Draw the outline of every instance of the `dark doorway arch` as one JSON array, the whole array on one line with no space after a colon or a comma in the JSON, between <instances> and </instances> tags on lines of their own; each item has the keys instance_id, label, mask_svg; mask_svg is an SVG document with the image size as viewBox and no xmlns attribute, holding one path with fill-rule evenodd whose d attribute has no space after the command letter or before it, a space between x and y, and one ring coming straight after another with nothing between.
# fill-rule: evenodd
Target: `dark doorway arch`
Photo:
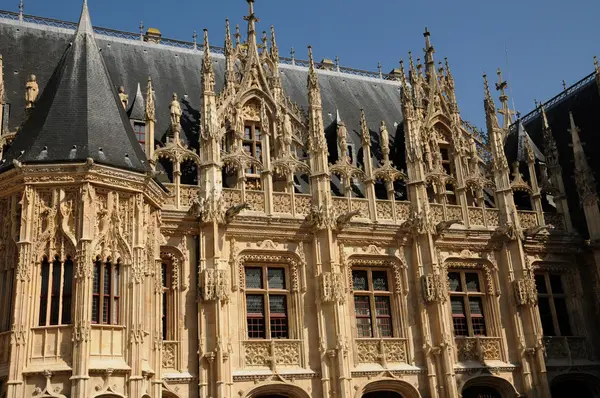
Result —
<instances>
[{"instance_id":1,"label":"dark doorway arch","mask_svg":"<svg viewBox=\"0 0 600 398\"><path fill-rule=\"evenodd\" d=\"M376 391L378 392L373 392L365 394L364 394L362 398L405 398L400 394L395 392L387 391Z\"/></svg>"},{"instance_id":2,"label":"dark doorway arch","mask_svg":"<svg viewBox=\"0 0 600 398\"><path fill-rule=\"evenodd\" d=\"M481 386L474 386L468 388L464 390L462 394L462 398L503 398L501 394L493 387Z\"/></svg>"}]
</instances>

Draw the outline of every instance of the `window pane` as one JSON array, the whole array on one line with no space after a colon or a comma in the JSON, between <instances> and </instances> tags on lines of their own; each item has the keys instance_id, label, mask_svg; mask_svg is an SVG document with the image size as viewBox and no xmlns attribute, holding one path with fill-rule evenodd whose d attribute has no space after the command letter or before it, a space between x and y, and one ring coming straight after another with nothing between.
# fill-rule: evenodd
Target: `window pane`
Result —
<instances>
[{"instance_id":1,"label":"window pane","mask_svg":"<svg viewBox=\"0 0 600 398\"><path fill-rule=\"evenodd\" d=\"M110 295L110 291L111 279L110 280L111 272L111 264L107 262L104 266L103 285L103 293L106 295Z\"/></svg>"},{"instance_id":2,"label":"window pane","mask_svg":"<svg viewBox=\"0 0 600 398\"><path fill-rule=\"evenodd\" d=\"M249 140L251 139L251 128L250 126L246 126L244 132L244 139Z\"/></svg>"},{"instance_id":3,"label":"window pane","mask_svg":"<svg viewBox=\"0 0 600 398\"><path fill-rule=\"evenodd\" d=\"M52 267L52 293L51 302L50 325L59 325L59 310L60 300L59 293L60 295L61 273L61 263L58 261L54 261Z\"/></svg>"},{"instance_id":4,"label":"window pane","mask_svg":"<svg viewBox=\"0 0 600 398\"><path fill-rule=\"evenodd\" d=\"M245 270L246 288L253 289L251 288L261 289L263 288L262 277L262 268L246 268Z\"/></svg>"},{"instance_id":5,"label":"window pane","mask_svg":"<svg viewBox=\"0 0 600 398\"><path fill-rule=\"evenodd\" d=\"M481 316L475 316L473 317L472 318L472 324L474 336L485 336L486 334L485 322L483 317Z\"/></svg>"},{"instance_id":6,"label":"window pane","mask_svg":"<svg viewBox=\"0 0 600 398\"><path fill-rule=\"evenodd\" d=\"M389 297L385 296L377 296L375 298L376 312L377 316L391 316Z\"/></svg>"},{"instance_id":7,"label":"window pane","mask_svg":"<svg viewBox=\"0 0 600 398\"><path fill-rule=\"evenodd\" d=\"M466 273L465 275L466 283L466 287L468 292L481 292L479 280L479 275L476 273Z\"/></svg>"},{"instance_id":8,"label":"window pane","mask_svg":"<svg viewBox=\"0 0 600 398\"><path fill-rule=\"evenodd\" d=\"M387 277L387 272L383 271L374 271L373 273L372 271L373 285L373 289L376 291L389 291Z\"/></svg>"},{"instance_id":9,"label":"window pane","mask_svg":"<svg viewBox=\"0 0 600 398\"><path fill-rule=\"evenodd\" d=\"M371 313L370 310L370 301L368 296L356 296L354 297L355 307L355 312L357 316L369 316L369 318Z\"/></svg>"},{"instance_id":10,"label":"window pane","mask_svg":"<svg viewBox=\"0 0 600 398\"><path fill-rule=\"evenodd\" d=\"M41 265L41 276L42 280L41 287L41 299L40 303L39 324L41 326L46 326L47 299L48 292L49 274L50 270L49 269L49 263L45 260Z\"/></svg>"},{"instance_id":11,"label":"window pane","mask_svg":"<svg viewBox=\"0 0 600 398\"><path fill-rule=\"evenodd\" d=\"M373 337L372 332L371 322L371 318L369 317L358 317L360 318L356 318L357 326L357 334L359 338L368 338Z\"/></svg>"},{"instance_id":12,"label":"window pane","mask_svg":"<svg viewBox=\"0 0 600 398\"><path fill-rule=\"evenodd\" d=\"M255 128L255 134L254 138L256 141L260 141L261 139L261 130L259 128Z\"/></svg>"},{"instance_id":13,"label":"window pane","mask_svg":"<svg viewBox=\"0 0 600 398\"><path fill-rule=\"evenodd\" d=\"M97 323L99 323L99 309L100 297L95 295L92 299L92 322Z\"/></svg>"},{"instance_id":14,"label":"window pane","mask_svg":"<svg viewBox=\"0 0 600 398\"><path fill-rule=\"evenodd\" d=\"M564 293L561 277L560 275L551 275L553 274L549 275L551 289L553 294L560 294Z\"/></svg>"},{"instance_id":15,"label":"window pane","mask_svg":"<svg viewBox=\"0 0 600 398\"><path fill-rule=\"evenodd\" d=\"M161 264L162 278L162 286L163 288L167 287L167 264L163 263Z\"/></svg>"},{"instance_id":16,"label":"window pane","mask_svg":"<svg viewBox=\"0 0 600 398\"><path fill-rule=\"evenodd\" d=\"M120 268L119 264L114 265L113 280L113 287L114 291L113 295L115 296L119 296L120 294L119 284L120 272Z\"/></svg>"},{"instance_id":17,"label":"window pane","mask_svg":"<svg viewBox=\"0 0 600 398\"><path fill-rule=\"evenodd\" d=\"M67 260L64 264L63 281L62 313L61 322L63 325L71 323L71 303L72 291L73 269L73 263L71 260Z\"/></svg>"},{"instance_id":18,"label":"window pane","mask_svg":"<svg viewBox=\"0 0 600 398\"><path fill-rule=\"evenodd\" d=\"M252 145L248 144L244 144L243 147L244 151L249 155L252 156Z\"/></svg>"},{"instance_id":19,"label":"window pane","mask_svg":"<svg viewBox=\"0 0 600 398\"><path fill-rule=\"evenodd\" d=\"M163 292L162 297L162 336L163 340L167 340L168 327L167 322L168 307L167 296L165 292Z\"/></svg>"},{"instance_id":20,"label":"window pane","mask_svg":"<svg viewBox=\"0 0 600 398\"><path fill-rule=\"evenodd\" d=\"M100 293L100 263L96 262L95 264L94 262L93 273L93 293L98 294Z\"/></svg>"},{"instance_id":21,"label":"window pane","mask_svg":"<svg viewBox=\"0 0 600 398\"><path fill-rule=\"evenodd\" d=\"M253 318L249 317L247 320L248 334L248 338L262 338L262 339L266 338L265 329L265 323L264 318Z\"/></svg>"},{"instance_id":22,"label":"window pane","mask_svg":"<svg viewBox=\"0 0 600 398\"><path fill-rule=\"evenodd\" d=\"M273 317L270 320L271 339L288 339L288 329L287 318L283 317Z\"/></svg>"},{"instance_id":23,"label":"window pane","mask_svg":"<svg viewBox=\"0 0 600 398\"><path fill-rule=\"evenodd\" d=\"M260 315L264 315L264 304L262 295L246 295L247 314Z\"/></svg>"},{"instance_id":24,"label":"window pane","mask_svg":"<svg viewBox=\"0 0 600 398\"><path fill-rule=\"evenodd\" d=\"M554 328L553 320L548 298L544 297L540 297L538 300L538 305L541 323L542 323L543 332L545 336L555 336L556 334Z\"/></svg>"},{"instance_id":25,"label":"window pane","mask_svg":"<svg viewBox=\"0 0 600 398\"><path fill-rule=\"evenodd\" d=\"M359 270L353 270L352 272L353 282L353 286L354 290L364 291L368 290L368 282L367 271Z\"/></svg>"},{"instance_id":26,"label":"window pane","mask_svg":"<svg viewBox=\"0 0 600 398\"><path fill-rule=\"evenodd\" d=\"M110 300L111 299L106 298L103 300L102 311L102 323L104 324L108 324L109 320Z\"/></svg>"},{"instance_id":27,"label":"window pane","mask_svg":"<svg viewBox=\"0 0 600 398\"><path fill-rule=\"evenodd\" d=\"M118 298L114 298L113 302L112 315L112 323L113 325L117 325L119 321L118 319L119 313L118 308L119 304L119 300Z\"/></svg>"},{"instance_id":28,"label":"window pane","mask_svg":"<svg viewBox=\"0 0 600 398\"><path fill-rule=\"evenodd\" d=\"M276 315L282 316L286 316L287 312L286 301L286 296L280 296L270 295L269 298L269 305L271 316Z\"/></svg>"},{"instance_id":29,"label":"window pane","mask_svg":"<svg viewBox=\"0 0 600 398\"><path fill-rule=\"evenodd\" d=\"M285 270L280 268L268 268L268 285L269 289L286 289L285 282Z\"/></svg>"},{"instance_id":30,"label":"window pane","mask_svg":"<svg viewBox=\"0 0 600 398\"><path fill-rule=\"evenodd\" d=\"M257 143L256 148L255 158L262 161L262 148L260 144L258 144Z\"/></svg>"},{"instance_id":31,"label":"window pane","mask_svg":"<svg viewBox=\"0 0 600 398\"><path fill-rule=\"evenodd\" d=\"M472 315L483 315L482 301L481 298L477 297L470 297L469 300L469 306L471 314Z\"/></svg>"},{"instance_id":32,"label":"window pane","mask_svg":"<svg viewBox=\"0 0 600 398\"><path fill-rule=\"evenodd\" d=\"M563 298L555 298L554 303L559 326L560 332L562 336L571 336L572 334L569 319L569 315L565 299Z\"/></svg>"},{"instance_id":33,"label":"window pane","mask_svg":"<svg viewBox=\"0 0 600 398\"><path fill-rule=\"evenodd\" d=\"M465 315L464 302L462 297L453 297L451 298L451 302L452 314L455 315Z\"/></svg>"},{"instance_id":34,"label":"window pane","mask_svg":"<svg viewBox=\"0 0 600 398\"><path fill-rule=\"evenodd\" d=\"M393 337L392 328L392 324L391 317L378 317L377 320L377 326L379 334L379 337Z\"/></svg>"},{"instance_id":35,"label":"window pane","mask_svg":"<svg viewBox=\"0 0 600 398\"><path fill-rule=\"evenodd\" d=\"M459 273L451 272L452 273L448 273L449 285L450 292L451 291L462 291L461 282Z\"/></svg>"},{"instance_id":36,"label":"window pane","mask_svg":"<svg viewBox=\"0 0 600 398\"><path fill-rule=\"evenodd\" d=\"M547 293L547 290L545 280L545 276L543 275L538 275L540 274L536 275L535 276L535 282L538 293L545 294Z\"/></svg>"}]
</instances>

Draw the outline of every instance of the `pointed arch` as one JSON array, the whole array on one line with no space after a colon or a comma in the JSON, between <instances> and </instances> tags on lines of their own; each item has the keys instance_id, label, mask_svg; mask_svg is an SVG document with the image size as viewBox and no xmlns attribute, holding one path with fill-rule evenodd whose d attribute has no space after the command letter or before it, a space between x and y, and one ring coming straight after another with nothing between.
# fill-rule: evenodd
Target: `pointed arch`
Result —
<instances>
[{"instance_id":1,"label":"pointed arch","mask_svg":"<svg viewBox=\"0 0 600 398\"><path fill-rule=\"evenodd\" d=\"M244 396L244 398L259 398L266 395L278 395L289 398L310 398L311 396L303 389L299 386L283 382L268 382L268 383L261 385L249 390Z\"/></svg>"},{"instance_id":2,"label":"pointed arch","mask_svg":"<svg viewBox=\"0 0 600 398\"><path fill-rule=\"evenodd\" d=\"M421 395L416 387L405 381L391 377L384 377L377 380L368 382L359 387L356 391L354 398L362 398L365 394L381 392L393 392L399 394L404 398L421 398Z\"/></svg>"},{"instance_id":3,"label":"pointed arch","mask_svg":"<svg viewBox=\"0 0 600 398\"><path fill-rule=\"evenodd\" d=\"M503 398L513 398L520 397L520 395L513 384L507 380L503 378L495 376L489 375L483 376L476 376L466 381L461 389L461 393L464 394L468 389L473 388L481 387L482 388L490 388L496 390L499 395Z\"/></svg>"}]
</instances>

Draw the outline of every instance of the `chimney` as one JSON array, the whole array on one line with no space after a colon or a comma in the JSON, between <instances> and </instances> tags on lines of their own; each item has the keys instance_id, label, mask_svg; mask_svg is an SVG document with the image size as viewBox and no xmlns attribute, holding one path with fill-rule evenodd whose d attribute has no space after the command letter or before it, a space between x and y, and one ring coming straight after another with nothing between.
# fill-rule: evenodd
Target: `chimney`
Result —
<instances>
[{"instance_id":1,"label":"chimney","mask_svg":"<svg viewBox=\"0 0 600 398\"><path fill-rule=\"evenodd\" d=\"M162 35L159 29L155 28L148 28L148 29L144 37L144 41L148 42L153 43L159 44L161 40Z\"/></svg>"}]
</instances>

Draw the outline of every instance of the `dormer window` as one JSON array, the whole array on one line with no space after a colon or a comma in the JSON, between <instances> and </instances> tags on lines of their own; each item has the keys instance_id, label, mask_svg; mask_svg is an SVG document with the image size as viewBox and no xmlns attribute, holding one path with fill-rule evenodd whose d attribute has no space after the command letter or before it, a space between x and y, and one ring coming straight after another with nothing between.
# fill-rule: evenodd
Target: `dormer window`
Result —
<instances>
[{"instance_id":1,"label":"dormer window","mask_svg":"<svg viewBox=\"0 0 600 398\"><path fill-rule=\"evenodd\" d=\"M145 135L145 123L136 121L134 121L133 124L133 128L138 142L141 146L144 151L145 149L145 144L146 140Z\"/></svg>"},{"instance_id":2,"label":"dormer window","mask_svg":"<svg viewBox=\"0 0 600 398\"><path fill-rule=\"evenodd\" d=\"M246 153L260 162L262 162L262 141L261 143L262 136L259 122L246 122L244 131L243 148ZM255 166L251 166L250 168L246 170L246 174L253 175L258 175L258 172Z\"/></svg>"}]
</instances>

